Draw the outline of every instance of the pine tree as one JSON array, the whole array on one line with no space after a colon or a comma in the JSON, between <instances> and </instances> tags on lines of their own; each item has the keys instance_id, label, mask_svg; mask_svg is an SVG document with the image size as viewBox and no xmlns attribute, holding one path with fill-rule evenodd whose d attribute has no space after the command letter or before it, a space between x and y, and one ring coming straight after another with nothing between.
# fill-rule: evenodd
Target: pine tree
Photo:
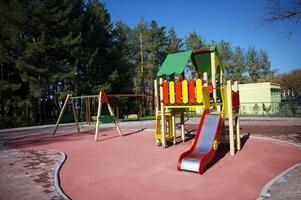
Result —
<instances>
[{"instance_id":1,"label":"pine tree","mask_svg":"<svg viewBox=\"0 0 301 200\"><path fill-rule=\"evenodd\" d=\"M190 33L189 33L188 37L185 38L185 45L187 50L193 50L202 48L206 47L204 39L194 31Z\"/></svg>"},{"instance_id":2,"label":"pine tree","mask_svg":"<svg viewBox=\"0 0 301 200\"><path fill-rule=\"evenodd\" d=\"M4 128L9 127L14 127L18 122L22 120L22 115L26 110L28 103L25 98L26 98L26 93L23 91L22 84L18 71L16 67L16 61L20 56L20 52L22 44L22 38L20 38L20 33L22 33L20 29L19 24L23 24L26 19L26 12L24 8L25 4L15 0L11 1L0 1L0 27L1 25L0 34L0 127Z\"/></svg>"},{"instance_id":3,"label":"pine tree","mask_svg":"<svg viewBox=\"0 0 301 200\"><path fill-rule=\"evenodd\" d=\"M223 68L224 66L225 78L226 80L231 79L232 63L231 64L233 55L231 44L230 46L230 43L223 40L219 41L221 42L213 42L213 44L217 46L217 51L218 49L219 56L222 62Z\"/></svg>"},{"instance_id":4,"label":"pine tree","mask_svg":"<svg viewBox=\"0 0 301 200\"><path fill-rule=\"evenodd\" d=\"M133 80L134 68L129 59L131 55L130 52L130 47L129 43L130 38L131 30L129 26L123 22L119 21L120 22L117 22L113 31L113 50L112 52L114 59L112 60L115 71L114 72L118 78L116 79L112 85L112 90L116 93L132 93L133 85Z\"/></svg>"},{"instance_id":5,"label":"pine tree","mask_svg":"<svg viewBox=\"0 0 301 200\"><path fill-rule=\"evenodd\" d=\"M172 53L179 52L182 48L183 44L182 43L182 39L177 37L177 35L173 27L169 27L171 28L168 31L168 37L167 41L168 41L166 52L167 50L167 53Z\"/></svg>"},{"instance_id":6,"label":"pine tree","mask_svg":"<svg viewBox=\"0 0 301 200\"><path fill-rule=\"evenodd\" d=\"M264 50L260 50L259 53L258 57L259 61L258 61L260 64L260 78L265 80L268 76L273 75L275 71L271 69L268 53Z\"/></svg>"},{"instance_id":7,"label":"pine tree","mask_svg":"<svg viewBox=\"0 0 301 200\"><path fill-rule=\"evenodd\" d=\"M82 33L83 41L81 49L81 54L79 64L77 70L77 78L79 86L77 94L98 93L100 89L109 92L112 90L111 83L108 79L109 76L115 76L112 74L114 70L111 65L111 61L114 59L111 55L112 45L112 29L111 18L103 3L96 0L88 2L85 6L85 10L83 20Z\"/></svg>"},{"instance_id":8,"label":"pine tree","mask_svg":"<svg viewBox=\"0 0 301 200\"><path fill-rule=\"evenodd\" d=\"M257 81L260 77L260 65L258 61L258 53L255 47L253 46L254 47L249 47L247 52L246 55L246 65L248 73L252 82L257 82Z\"/></svg>"},{"instance_id":9,"label":"pine tree","mask_svg":"<svg viewBox=\"0 0 301 200\"><path fill-rule=\"evenodd\" d=\"M57 102L59 97L59 93L63 93L66 91L72 91L74 87L74 78L78 52L78 48L81 42L81 36L79 31L82 8L82 3L80 0L72 1L71 0L59 1L45 0L47 1L31 1L32 5L29 5L29 19L26 24L28 39L23 58L16 64L22 71L21 75L23 81L28 85L29 91L29 96L33 105L37 110L33 110L34 118L39 118L40 110L40 99L48 98L46 92L50 86L53 88L53 93L50 95L54 97L54 101ZM39 77L36 79L33 77Z\"/></svg>"},{"instance_id":10,"label":"pine tree","mask_svg":"<svg viewBox=\"0 0 301 200\"><path fill-rule=\"evenodd\" d=\"M231 60L231 66L228 72L228 77L232 80L236 80L240 82L240 83L244 82L244 78L243 75L246 70L245 67L245 58L243 50L238 46L234 49Z\"/></svg>"},{"instance_id":11,"label":"pine tree","mask_svg":"<svg viewBox=\"0 0 301 200\"><path fill-rule=\"evenodd\" d=\"M149 37L148 32L148 26L147 21L146 23L142 17L139 22L132 30L130 35L130 39L129 43L131 51L131 61L129 61L133 64L134 68L134 75L133 73L134 79L134 84L133 91L136 93L143 93L144 91L143 87L144 84L143 79L144 75L145 61L147 57L147 52L146 54L147 46L147 42L151 39L147 38Z\"/></svg>"},{"instance_id":12,"label":"pine tree","mask_svg":"<svg viewBox=\"0 0 301 200\"><path fill-rule=\"evenodd\" d=\"M154 88L153 81L156 77L156 73L160 67L165 58L166 54L167 40L166 34L164 26L158 26L157 22L153 20L152 20L150 24L150 28L148 32L148 37L147 51L146 68L144 80L145 81L144 85L146 94L150 96L153 96ZM153 101L148 99L147 103L147 107L152 111L153 105Z\"/></svg>"}]
</instances>

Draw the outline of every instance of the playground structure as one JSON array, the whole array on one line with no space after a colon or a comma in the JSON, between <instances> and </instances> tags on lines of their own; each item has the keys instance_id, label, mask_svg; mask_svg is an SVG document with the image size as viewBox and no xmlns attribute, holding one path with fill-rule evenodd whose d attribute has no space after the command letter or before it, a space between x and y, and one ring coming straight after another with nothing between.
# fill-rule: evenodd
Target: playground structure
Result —
<instances>
[{"instance_id":1,"label":"playground structure","mask_svg":"<svg viewBox=\"0 0 301 200\"><path fill-rule=\"evenodd\" d=\"M156 111L156 128L155 139L157 144L166 147L168 143L176 144L177 135L176 132L176 125L175 121L176 115L180 115L181 133L181 140L185 142L185 130L184 113L189 110L190 111L202 110L202 115L191 148L186 152L181 155L178 161L178 170L183 170L203 173L206 166L213 158L216 151L217 151L220 137L224 142L229 142L230 148L230 155L235 155L235 148L240 151L240 134L239 111L239 102L238 81L234 82L233 91L231 80L228 80L226 85L224 84L223 69L215 47L169 54L162 65L157 74L158 79L154 80L154 87ZM197 76L188 80L185 79L184 71L188 65L194 66ZM222 129L226 118L229 122L229 134L222 133ZM234 129L236 133L236 146L235 141ZM181 74L178 78L171 75L176 75ZM203 80L201 79L200 74L203 74Z\"/></svg>"},{"instance_id":2,"label":"playground structure","mask_svg":"<svg viewBox=\"0 0 301 200\"><path fill-rule=\"evenodd\" d=\"M92 120L96 118L95 137L95 141L97 141L98 140L99 128L100 123L114 123L116 128L119 135L119 136L123 136L118 123L118 118L116 118L109 102L108 96L103 92L100 92L99 95L78 96L72 97L72 95L68 94L64 102L62 109L60 113L53 132L53 135L55 135L61 121L63 115L67 107L67 105L71 105L75 122L76 127L78 132L80 132L80 128L79 123L77 111L75 103L78 99L79 100L85 104L85 114L87 122L91 124ZM95 104L96 101L97 103L97 116L95 117L91 116L91 105ZM101 115L102 107L105 103L106 105L110 115Z\"/></svg>"}]
</instances>

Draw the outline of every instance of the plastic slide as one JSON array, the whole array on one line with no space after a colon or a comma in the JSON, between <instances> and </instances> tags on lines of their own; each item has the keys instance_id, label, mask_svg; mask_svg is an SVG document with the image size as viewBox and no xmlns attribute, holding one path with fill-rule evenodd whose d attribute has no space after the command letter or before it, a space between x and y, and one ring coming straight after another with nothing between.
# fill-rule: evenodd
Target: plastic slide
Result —
<instances>
[{"instance_id":1,"label":"plastic slide","mask_svg":"<svg viewBox=\"0 0 301 200\"><path fill-rule=\"evenodd\" d=\"M203 114L200 120L194 140L193 144L189 150L181 154L178 161L178 167L177 165L178 170L190 171L195 172L202 174L204 171L206 166L213 158L218 147L218 142L219 136L223 126L222 119L220 114L209 114L209 110L204 110Z\"/></svg>"}]
</instances>

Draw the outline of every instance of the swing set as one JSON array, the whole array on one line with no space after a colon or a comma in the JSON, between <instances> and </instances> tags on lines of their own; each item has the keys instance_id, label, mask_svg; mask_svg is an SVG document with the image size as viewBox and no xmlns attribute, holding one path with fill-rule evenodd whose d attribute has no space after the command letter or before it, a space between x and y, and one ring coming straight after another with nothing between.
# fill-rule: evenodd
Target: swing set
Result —
<instances>
[{"instance_id":1,"label":"swing set","mask_svg":"<svg viewBox=\"0 0 301 200\"><path fill-rule=\"evenodd\" d=\"M61 121L63 115L66 110L67 107L71 105L76 126L78 132L80 132L79 120L78 116L79 116L83 119L85 117L87 123L90 124L96 121L95 134L95 141L97 141L98 140L99 128L100 123L114 123L116 128L119 135L119 136L123 136L118 123L118 118L116 118L109 102L108 96L103 92L100 92L99 95L74 96L73 98L71 94L68 94L64 102L62 109L60 113L53 132L52 135L55 135ZM107 108L109 112L109 115L101 115L102 108L102 104L103 105L107 104ZM96 105L98 105L97 108L97 116L93 116L94 113L95 115Z\"/></svg>"}]
</instances>

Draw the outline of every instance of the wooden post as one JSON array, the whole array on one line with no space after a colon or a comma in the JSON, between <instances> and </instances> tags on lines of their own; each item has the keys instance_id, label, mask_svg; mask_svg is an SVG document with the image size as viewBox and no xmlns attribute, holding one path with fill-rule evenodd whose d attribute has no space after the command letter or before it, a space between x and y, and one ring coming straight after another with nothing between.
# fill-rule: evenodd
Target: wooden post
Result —
<instances>
[{"instance_id":1,"label":"wooden post","mask_svg":"<svg viewBox=\"0 0 301 200\"><path fill-rule=\"evenodd\" d=\"M76 111L75 106L73 101L70 103L72 104L72 108L75 122L76 123L77 131L80 132L80 130L78 120Z\"/></svg>"},{"instance_id":2,"label":"wooden post","mask_svg":"<svg viewBox=\"0 0 301 200\"><path fill-rule=\"evenodd\" d=\"M141 104L141 100L139 100L139 117L138 115L139 120L142 120L143 109Z\"/></svg>"},{"instance_id":3,"label":"wooden post","mask_svg":"<svg viewBox=\"0 0 301 200\"><path fill-rule=\"evenodd\" d=\"M207 72L204 72L203 75L204 84L202 85L207 86L208 86L208 76Z\"/></svg>"},{"instance_id":4,"label":"wooden post","mask_svg":"<svg viewBox=\"0 0 301 200\"><path fill-rule=\"evenodd\" d=\"M87 99L84 100L85 104L84 102L85 106L85 118L87 124L88 122L88 103Z\"/></svg>"},{"instance_id":5,"label":"wooden post","mask_svg":"<svg viewBox=\"0 0 301 200\"><path fill-rule=\"evenodd\" d=\"M159 81L160 85L160 103L161 107L160 105L161 111L161 139L162 147L165 148L166 146L166 140L165 142L166 136L166 130L165 117L165 113L163 99L163 90L162 83L163 85L163 80L161 77Z\"/></svg>"},{"instance_id":6,"label":"wooden post","mask_svg":"<svg viewBox=\"0 0 301 200\"><path fill-rule=\"evenodd\" d=\"M99 129L98 131L99 127L99 123L100 123L99 119L101 115L101 107L102 105L101 100L101 96L102 92L100 92L99 95L98 106L97 115L97 119L95 133L95 141L99 140L98 139L98 137Z\"/></svg>"},{"instance_id":7,"label":"wooden post","mask_svg":"<svg viewBox=\"0 0 301 200\"><path fill-rule=\"evenodd\" d=\"M215 56L215 52L212 52L210 53L211 57L211 73L212 77L213 93L213 97L215 103L216 101L216 76L215 78L216 74L216 67Z\"/></svg>"},{"instance_id":8,"label":"wooden post","mask_svg":"<svg viewBox=\"0 0 301 200\"><path fill-rule=\"evenodd\" d=\"M56 123L55 128L52 135L55 135L56 132L60 122L65 109L67 104L69 100L69 97L72 95L68 94L67 95L67 96L63 105L63 107L59 115L58 119Z\"/></svg>"},{"instance_id":9,"label":"wooden post","mask_svg":"<svg viewBox=\"0 0 301 200\"><path fill-rule=\"evenodd\" d=\"M175 116L173 112L171 113L172 121L172 134L174 138L173 141L174 146L176 143L176 135L175 120Z\"/></svg>"},{"instance_id":10,"label":"wooden post","mask_svg":"<svg viewBox=\"0 0 301 200\"><path fill-rule=\"evenodd\" d=\"M91 121L90 108L90 100L88 97L87 101L88 99L88 123L90 126Z\"/></svg>"},{"instance_id":11,"label":"wooden post","mask_svg":"<svg viewBox=\"0 0 301 200\"><path fill-rule=\"evenodd\" d=\"M122 135L118 122L118 119L116 119L114 123L118 132L119 136L123 136ZM111 107L109 103L107 103L107 106L111 116L114 116L114 114Z\"/></svg>"},{"instance_id":12,"label":"wooden post","mask_svg":"<svg viewBox=\"0 0 301 200\"><path fill-rule=\"evenodd\" d=\"M87 115L86 113L87 117L87 121L90 126L91 121L90 106L91 106L90 102L90 98L88 97L86 100L87 104L86 102L86 109Z\"/></svg>"},{"instance_id":13,"label":"wooden post","mask_svg":"<svg viewBox=\"0 0 301 200\"><path fill-rule=\"evenodd\" d=\"M227 94L228 110L229 129L229 132L230 154L231 155L233 156L235 154L234 145L234 136L233 121L233 117L232 100L232 85L231 80L228 80L227 83Z\"/></svg>"},{"instance_id":14,"label":"wooden post","mask_svg":"<svg viewBox=\"0 0 301 200\"><path fill-rule=\"evenodd\" d=\"M180 117L181 128L181 132L182 142L185 142L185 136L184 121L184 110L182 110Z\"/></svg>"},{"instance_id":15,"label":"wooden post","mask_svg":"<svg viewBox=\"0 0 301 200\"><path fill-rule=\"evenodd\" d=\"M116 116L118 120L119 118L119 106L117 106L116 109Z\"/></svg>"},{"instance_id":16,"label":"wooden post","mask_svg":"<svg viewBox=\"0 0 301 200\"><path fill-rule=\"evenodd\" d=\"M157 115L159 107L158 90L158 82L156 78L154 81L154 89L155 103L155 109Z\"/></svg>"},{"instance_id":17,"label":"wooden post","mask_svg":"<svg viewBox=\"0 0 301 200\"><path fill-rule=\"evenodd\" d=\"M240 135L240 121L239 114L238 112L237 117L235 117L236 134L237 142L237 150L241 150L241 146ZM234 92L238 92L239 88L238 83L238 81L235 81L234 84Z\"/></svg>"}]
</instances>

